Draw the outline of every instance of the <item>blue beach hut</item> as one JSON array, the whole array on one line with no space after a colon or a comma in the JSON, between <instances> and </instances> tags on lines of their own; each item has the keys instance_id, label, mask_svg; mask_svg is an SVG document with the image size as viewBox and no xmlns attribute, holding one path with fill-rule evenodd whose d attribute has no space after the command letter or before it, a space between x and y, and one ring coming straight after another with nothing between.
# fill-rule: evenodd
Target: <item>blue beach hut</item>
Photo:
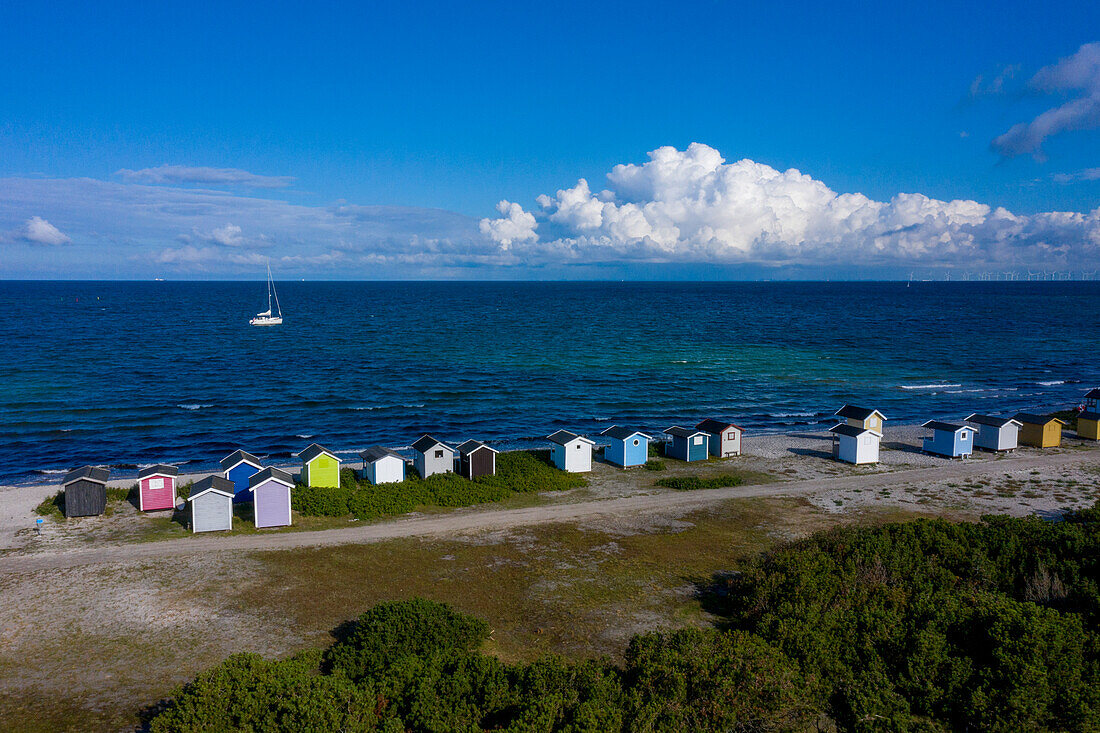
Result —
<instances>
[{"instance_id":1,"label":"blue beach hut","mask_svg":"<svg viewBox=\"0 0 1100 733\"><path fill-rule=\"evenodd\" d=\"M243 450L237 450L221 460L220 465L224 478L232 482L234 486L234 494L233 501L237 503L252 501L252 496L249 490L249 484L251 477L257 473L263 468L259 459Z\"/></svg>"},{"instance_id":2,"label":"blue beach hut","mask_svg":"<svg viewBox=\"0 0 1100 733\"><path fill-rule=\"evenodd\" d=\"M951 458L971 456L973 452L975 429L970 426L933 420L925 423L921 426L933 430L933 435L923 439L923 451Z\"/></svg>"},{"instance_id":3,"label":"blue beach hut","mask_svg":"<svg viewBox=\"0 0 1100 733\"><path fill-rule=\"evenodd\" d=\"M664 432L673 439L666 451L667 456L690 462L708 459L709 443L709 434L702 430L685 428L678 426L667 428Z\"/></svg>"},{"instance_id":4,"label":"blue beach hut","mask_svg":"<svg viewBox=\"0 0 1100 733\"><path fill-rule=\"evenodd\" d=\"M648 459L648 445L651 437L639 431L619 426L611 426L600 434L610 439L610 445L604 450L604 458L609 462L624 468L643 465Z\"/></svg>"}]
</instances>

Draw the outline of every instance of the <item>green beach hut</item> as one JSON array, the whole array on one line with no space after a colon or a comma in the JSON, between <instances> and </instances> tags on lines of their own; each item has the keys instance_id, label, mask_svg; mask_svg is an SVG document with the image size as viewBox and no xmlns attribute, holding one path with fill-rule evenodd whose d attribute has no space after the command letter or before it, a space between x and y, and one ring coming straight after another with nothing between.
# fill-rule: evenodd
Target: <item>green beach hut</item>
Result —
<instances>
[{"instance_id":1,"label":"green beach hut","mask_svg":"<svg viewBox=\"0 0 1100 733\"><path fill-rule=\"evenodd\" d=\"M301 482L308 486L337 488L340 484L340 460L336 455L314 442L298 455L303 464L301 475Z\"/></svg>"}]
</instances>

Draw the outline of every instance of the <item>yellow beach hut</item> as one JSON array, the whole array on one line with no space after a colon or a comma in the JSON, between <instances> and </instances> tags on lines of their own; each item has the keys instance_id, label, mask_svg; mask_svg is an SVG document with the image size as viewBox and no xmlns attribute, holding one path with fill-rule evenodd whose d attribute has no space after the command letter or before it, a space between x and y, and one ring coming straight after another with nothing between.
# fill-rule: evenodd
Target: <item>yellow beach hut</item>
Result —
<instances>
[{"instance_id":1,"label":"yellow beach hut","mask_svg":"<svg viewBox=\"0 0 1100 733\"><path fill-rule=\"evenodd\" d=\"M1038 415L1026 413L1018 413L1013 418L1022 424L1019 435L1019 444L1042 448L1051 448L1060 446L1062 434L1062 428L1065 423L1059 419L1048 415Z\"/></svg>"},{"instance_id":2,"label":"yellow beach hut","mask_svg":"<svg viewBox=\"0 0 1100 733\"><path fill-rule=\"evenodd\" d=\"M1078 437L1095 441L1100 439L1100 413L1096 412L1086 411L1078 414L1077 419L1077 427L1076 432Z\"/></svg>"},{"instance_id":3,"label":"yellow beach hut","mask_svg":"<svg viewBox=\"0 0 1100 733\"><path fill-rule=\"evenodd\" d=\"M340 486L340 460L336 455L319 445L314 443L298 454L303 464L301 475L302 484L312 487L325 487L336 488Z\"/></svg>"},{"instance_id":4,"label":"yellow beach hut","mask_svg":"<svg viewBox=\"0 0 1100 733\"><path fill-rule=\"evenodd\" d=\"M845 419L847 424L862 429L883 433L883 425L887 418L878 410L846 404L836 412L835 416Z\"/></svg>"}]
</instances>

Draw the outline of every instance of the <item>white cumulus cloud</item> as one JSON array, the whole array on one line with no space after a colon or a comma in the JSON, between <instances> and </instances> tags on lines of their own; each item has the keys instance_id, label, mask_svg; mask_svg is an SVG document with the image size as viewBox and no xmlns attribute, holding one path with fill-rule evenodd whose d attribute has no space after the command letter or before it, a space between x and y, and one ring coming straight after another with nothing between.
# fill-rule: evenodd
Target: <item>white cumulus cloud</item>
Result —
<instances>
[{"instance_id":1,"label":"white cumulus cloud","mask_svg":"<svg viewBox=\"0 0 1100 733\"><path fill-rule=\"evenodd\" d=\"M684 151L665 146L651 152L647 163L616 165L607 176L608 188L595 194L583 178L575 186L538 197L538 216L506 201L497 206L503 218L481 220L481 232L503 245L523 242L513 249L517 256L555 261L594 262L612 261L856 265L1020 263L1052 260L1077 261L1100 255L1100 208L1086 214L1053 212L1022 216L970 200L941 201L921 194L899 194L887 201L877 201L858 193L836 193L824 183L794 169L782 171L748 159L727 164L717 149L694 142Z\"/></svg>"},{"instance_id":2,"label":"white cumulus cloud","mask_svg":"<svg viewBox=\"0 0 1100 733\"><path fill-rule=\"evenodd\" d=\"M513 243L538 239L536 231L537 225L535 217L531 214L523 210L519 204L503 200L498 203L497 209L504 217L499 219L481 219L479 223L479 232L500 244L502 249L508 249Z\"/></svg>"},{"instance_id":3,"label":"white cumulus cloud","mask_svg":"<svg viewBox=\"0 0 1100 733\"><path fill-rule=\"evenodd\" d=\"M61 245L70 243L72 239L48 221L38 216L33 216L26 221L20 237L25 241L35 244L50 245Z\"/></svg>"},{"instance_id":4,"label":"white cumulus cloud","mask_svg":"<svg viewBox=\"0 0 1100 733\"><path fill-rule=\"evenodd\" d=\"M242 234L242 227L229 223L222 227L216 228L209 233L208 237L211 242L225 246L240 246L244 241Z\"/></svg>"}]
</instances>

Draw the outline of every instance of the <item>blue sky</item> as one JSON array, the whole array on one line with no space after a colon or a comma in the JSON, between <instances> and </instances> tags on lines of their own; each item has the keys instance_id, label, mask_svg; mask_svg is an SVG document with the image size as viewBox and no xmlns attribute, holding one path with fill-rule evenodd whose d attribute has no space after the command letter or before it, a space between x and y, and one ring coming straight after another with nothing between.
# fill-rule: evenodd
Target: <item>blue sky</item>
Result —
<instances>
[{"instance_id":1,"label":"blue sky","mask_svg":"<svg viewBox=\"0 0 1100 733\"><path fill-rule=\"evenodd\" d=\"M673 265L690 275L751 276L773 269L835 275L836 252L848 269L1041 267L1093 269L1100 238L1100 149L1100 113L1090 107L1046 135L1034 125L1004 140L1009 131L1074 102L1100 104L1100 73L1089 45L1100 41L1100 5L1081 3L883 3L776 3L336 4L7 3L0 13L0 277L250 276L264 260L289 275L309 277L648 277ZM836 194L861 194L874 205L826 205L817 191L770 176L794 168ZM674 163L725 180L669 179L648 154L675 149ZM580 215L555 192L573 190L581 177L590 185L589 207L611 204L600 216ZM681 217L670 197L676 193L741 203ZM978 202L990 211L895 200L899 194L919 194L935 202ZM642 188L606 177L622 163L650 181ZM1014 227L988 221L999 206L1016 216ZM718 151L722 161L687 150L693 142ZM511 220L496 208L502 199L521 207ZM1049 212L1077 212L1084 220L1042 218ZM621 224L638 212L649 220L642 228ZM767 169L727 169L744 158ZM797 214L775 203L794 196Z\"/></svg>"}]
</instances>

